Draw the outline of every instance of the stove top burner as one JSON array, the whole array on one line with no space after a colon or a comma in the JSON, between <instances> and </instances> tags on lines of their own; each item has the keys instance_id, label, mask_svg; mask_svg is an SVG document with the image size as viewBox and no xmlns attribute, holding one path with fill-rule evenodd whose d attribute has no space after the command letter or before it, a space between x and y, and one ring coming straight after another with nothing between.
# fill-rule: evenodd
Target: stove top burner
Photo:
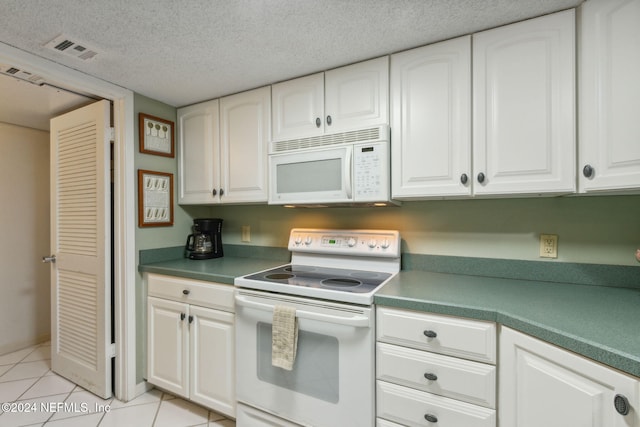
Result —
<instances>
[{"instance_id":1,"label":"stove top burner","mask_svg":"<svg viewBox=\"0 0 640 427\"><path fill-rule=\"evenodd\" d=\"M309 266L299 266L290 264L266 271L246 276L245 279L253 281L258 281L309 288L325 289L343 292L360 293L367 293L372 291L393 275L389 273L358 270L356 270L330 268Z\"/></svg>"}]
</instances>

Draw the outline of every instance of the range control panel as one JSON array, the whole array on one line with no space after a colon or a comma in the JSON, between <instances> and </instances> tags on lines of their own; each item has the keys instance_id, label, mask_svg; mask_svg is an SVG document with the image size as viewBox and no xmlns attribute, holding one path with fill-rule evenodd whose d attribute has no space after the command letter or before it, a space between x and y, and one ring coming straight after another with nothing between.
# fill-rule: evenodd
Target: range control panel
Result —
<instances>
[{"instance_id":1,"label":"range control panel","mask_svg":"<svg viewBox=\"0 0 640 427\"><path fill-rule=\"evenodd\" d=\"M361 256L400 257L400 247L401 243L399 232L394 230L343 230L321 229L305 229L299 228L291 230L289 240L288 249L293 252L304 252L326 254Z\"/></svg>"}]
</instances>

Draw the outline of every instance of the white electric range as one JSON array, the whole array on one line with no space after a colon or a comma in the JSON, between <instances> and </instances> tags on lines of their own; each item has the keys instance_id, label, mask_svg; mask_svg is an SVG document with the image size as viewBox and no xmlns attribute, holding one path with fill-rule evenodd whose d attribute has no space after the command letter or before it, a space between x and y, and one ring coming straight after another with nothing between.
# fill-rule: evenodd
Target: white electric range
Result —
<instances>
[{"instance_id":1,"label":"white electric range","mask_svg":"<svg viewBox=\"0 0 640 427\"><path fill-rule=\"evenodd\" d=\"M312 426L317 427L343 425L368 427L375 424L375 405L374 396L375 312L372 306L374 294L400 271L400 238L399 231L383 230L353 230L301 229L291 229L288 247L292 254L290 264L236 278L236 328L237 392L238 402L237 427L282 426ZM271 365L271 340L273 311L278 306L295 307L298 327L297 355L291 372Z\"/></svg>"}]
</instances>

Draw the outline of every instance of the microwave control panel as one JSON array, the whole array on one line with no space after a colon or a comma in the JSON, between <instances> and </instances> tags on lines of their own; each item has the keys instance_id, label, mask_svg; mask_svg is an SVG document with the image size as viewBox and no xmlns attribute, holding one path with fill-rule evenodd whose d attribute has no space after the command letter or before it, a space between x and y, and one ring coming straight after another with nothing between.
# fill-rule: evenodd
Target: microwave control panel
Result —
<instances>
[{"instance_id":1,"label":"microwave control panel","mask_svg":"<svg viewBox=\"0 0 640 427\"><path fill-rule=\"evenodd\" d=\"M387 199L389 194L389 148L387 142L374 142L376 143L354 145L353 151L354 163L353 161L354 175L354 198L355 202L363 202L381 200Z\"/></svg>"}]
</instances>

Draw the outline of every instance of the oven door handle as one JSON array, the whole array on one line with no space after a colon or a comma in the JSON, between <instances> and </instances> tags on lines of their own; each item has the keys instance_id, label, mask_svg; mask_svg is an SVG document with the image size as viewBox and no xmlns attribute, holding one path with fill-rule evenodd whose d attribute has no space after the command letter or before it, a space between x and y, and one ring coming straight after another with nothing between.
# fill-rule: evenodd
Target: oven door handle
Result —
<instances>
[{"instance_id":1,"label":"oven door handle","mask_svg":"<svg viewBox=\"0 0 640 427\"><path fill-rule=\"evenodd\" d=\"M296 317L303 319L313 320L317 321L333 323L345 326L362 327L370 327L371 321L369 317L362 315L355 315L348 317L334 316L326 314L321 314L303 310L296 310ZM274 305L260 303L249 300L241 296L237 295L235 297L236 304L240 306L266 311L274 311Z\"/></svg>"}]
</instances>

